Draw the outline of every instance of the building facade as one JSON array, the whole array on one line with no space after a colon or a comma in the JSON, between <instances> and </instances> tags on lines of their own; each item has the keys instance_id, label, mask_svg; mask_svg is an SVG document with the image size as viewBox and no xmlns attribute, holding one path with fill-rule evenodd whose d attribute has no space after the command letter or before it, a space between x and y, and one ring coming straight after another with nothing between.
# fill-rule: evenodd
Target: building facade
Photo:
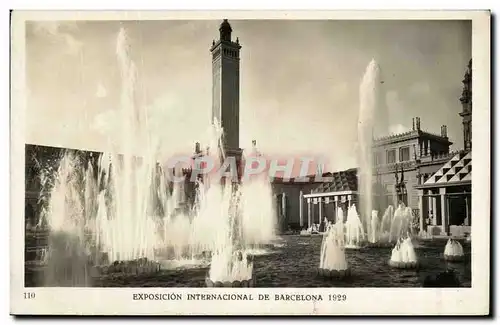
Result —
<instances>
[{"instance_id":1,"label":"building facade","mask_svg":"<svg viewBox=\"0 0 500 325\"><path fill-rule=\"evenodd\" d=\"M414 223L418 222L418 230L427 232L433 235L448 235L461 236L470 232L471 219L472 141L472 60L470 60L463 81L463 91L460 100L463 110L459 113L462 118L463 132L463 150L450 152L451 143L448 138L446 125L442 125L439 134L424 131L419 116L413 119L412 130L402 133L374 139L373 148L373 196L373 208L381 214L390 205L397 206L400 202L413 209ZM335 175L333 181L323 183L293 184L281 185L279 181L274 185L276 197L280 198L280 190L288 199L288 222L295 225L298 219L300 229L308 228L313 223L319 223L326 218L330 221L335 222L337 211L340 207L345 213L348 206L352 204L358 205L357 169L324 174Z\"/></svg>"},{"instance_id":2,"label":"building facade","mask_svg":"<svg viewBox=\"0 0 500 325\"><path fill-rule=\"evenodd\" d=\"M463 236L471 233L471 216L472 210L471 206L472 190L472 88L472 60L470 60L463 79L463 90L460 99L462 110L459 114L462 118L463 136L463 148L444 163L439 170L422 180L416 187L419 195L420 219L420 229L436 235L444 235Z\"/></svg>"},{"instance_id":3,"label":"building facade","mask_svg":"<svg viewBox=\"0 0 500 325\"><path fill-rule=\"evenodd\" d=\"M442 126L440 135L435 134L422 130L420 118L413 118L413 127L411 131L375 139L373 145L373 208L381 215L389 205L397 206L400 202L411 207L415 216L420 215L419 204L419 198L417 186L441 168L441 166L455 154L450 152L449 148L452 143L448 139L446 126ZM325 173L323 177L331 177L333 180L323 183L309 183L305 186L291 183L287 185L287 191L290 195L295 194L296 203L290 203L290 207L298 207L298 210L289 211L290 219L294 222L299 219L301 229L309 227L313 223L318 223L326 218L330 221L335 222L338 209L342 209L345 217L350 205L355 204L359 208L357 168L331 173ZM283 190L282 186L275 186L277 190ZM289 200L293 200L292 196Z\"/></svg>"}]
</instances>

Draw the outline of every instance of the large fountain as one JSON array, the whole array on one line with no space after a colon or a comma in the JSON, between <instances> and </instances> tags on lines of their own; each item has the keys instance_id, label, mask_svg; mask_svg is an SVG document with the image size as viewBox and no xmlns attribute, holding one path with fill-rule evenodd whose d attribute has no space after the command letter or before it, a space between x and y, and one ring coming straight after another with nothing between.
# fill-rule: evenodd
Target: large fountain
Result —
<instances>
[{"instance_id":1,"label":"large fountain","mask_svg":"<svg viewBox=\"0 0 500 325\"><path fill-rule=\"evenodd\" d=\"M373 205L373 173L374 169L373 154L373 140L375 136L379 136L387 132L387 118L385 107L382 102L380 69L376 61L372 60L367 67L360 86L360 101L358 121L358 180L359 208L362 222L368 233L370 233Z\"/></svg>"},{"instance_id":2,"label":"large fountain","mask_svg":"<svg viewBox=\"0 0 500 325\"><path fill-rule=\"evenodd\" d=\"M48 243L46 262L48 266L44 274L44 284L50 286L85 286L90 285L91 281L90 273L91 269L88 263L88 248L86 238L86 223L79 215L88 211L88 207L82 199L82 194L77 190L82 179L71 171L80 167L72 155L68 155L62 159L58 171L58 176L55 180L50 195L52 199L42 213L53 217L47 220L51 230Z\"/></svg>"},{"instance_id":3,"label":"large fountain","mask_svg":"<svg viewBox=\"0 0 500 325\"><path fill-rule=\"evenodd\" d=\"M165 157L165 149L159 137L148 129L148 114L137 105L135 96L136 72L126 31L122 28L117 36L116 53L122 81L121 109L109 123L117 140L108 152L101 154L97 162L90 162L68 152L63 158L51 184L44 184L52 189L44 215L50 229L49 240L49 257L45 275L47 285L90 285L89 268L93 268L124 271L132 269L158 271L159 267L166 267L190 264L207 264L206 258L212 255L210 275L214 282L246 279L254 266L246 257L246 250L272 241L275 237L275 226L271 188L268 178L257 178L242 184L221 181L221 175L217 172L205 173L202 178L191 180L195 185L194 205L186 205L183 171L190 166L160 162L160 157ZM224 158L222 139L222 130L218 121L213 121L209 134L205 156L214 160Z\"/></svg>"}]
</instances>

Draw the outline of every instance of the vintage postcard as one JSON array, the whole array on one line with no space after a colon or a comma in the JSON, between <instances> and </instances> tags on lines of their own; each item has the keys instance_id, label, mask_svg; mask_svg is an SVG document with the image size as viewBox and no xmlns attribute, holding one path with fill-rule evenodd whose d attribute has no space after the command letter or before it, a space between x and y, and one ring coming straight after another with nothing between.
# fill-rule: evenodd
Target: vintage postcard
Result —
<instances>
[{"instance_id":1,"label":"vintage postcard","mask_svg":"<svg viewBox=\"0 0 500 325\"><path fill-rule=\"evenodd\" d=\"M12 13L11 200L11 314L60 315L488 315L490 308L490 15L489 11L223 12L124 12L16 11Z\"/></svg>"}]
</instances>

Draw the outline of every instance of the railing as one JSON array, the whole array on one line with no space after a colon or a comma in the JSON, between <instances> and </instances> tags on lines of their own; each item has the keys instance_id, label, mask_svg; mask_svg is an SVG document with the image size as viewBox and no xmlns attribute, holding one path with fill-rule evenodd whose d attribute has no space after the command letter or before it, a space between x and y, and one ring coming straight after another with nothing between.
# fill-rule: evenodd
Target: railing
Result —
<instances>
[{"instance_id":1,"label":"railing","mask_svg":"<svg viewBox=\"0 0 500 325\"><path fill-rule=\"evenodd\" d=\"M423 159L427 161L441 160L444 159L450 159L454 156L461 153L465 153L465 151L463 150L454 150L456 151L437 153L425 153L420 156L421 161Z\"/></svg>"}]
</instances>

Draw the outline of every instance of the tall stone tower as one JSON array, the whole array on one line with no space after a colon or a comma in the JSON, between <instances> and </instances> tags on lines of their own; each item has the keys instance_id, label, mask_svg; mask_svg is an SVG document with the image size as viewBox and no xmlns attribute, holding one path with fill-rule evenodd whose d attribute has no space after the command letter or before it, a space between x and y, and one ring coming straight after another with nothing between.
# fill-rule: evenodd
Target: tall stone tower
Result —
<instances>
[{"instance_id":1,"label":"tall stone tower","mask_svg":"<svg viewBox=\"0 0 500 325\"><path fill-rule=\"evenodd\" d=\"M216 122L219 123L223 130L222 141L224 150L226 157L232 157L235 159L237 175L233 174L237 178L233 178L233 182L240 182L242 174L242 150L239 146L239 86L240 75L239 71L240 53L241 47L237 38L234 42L231 37L232 29L227 19L224 19L220 26L219 31L220 35L218 40L212 42L211 52L212 56L213 83L212 90L212 123Z\"/></svg>"},{"instance_id":2,"label":"tall stone tower","mask_svg":"<svg viewBox=\"0 0 500 325\"><path fill-rule=\"evenodd\" d=\"M462 104L462 112L458 114L462 117L463 128L464 146L464 150L471 150L472 148L472 91L472 58L469 62L467 70L464 76L463 85L463 91L460 100Z\"/></svg>"},{"instance_id":3,"label":"tall stone tower","mask_svg":"<svg viewBox=\"0 0 500 325\"><path fill-rule=\"evenodd\" d=\"M231 39L232 29L227 19L224 19L219 28L220 35L219 40L213 42L210 50L212 55L213 84L212 95L212 122L217 121L223 127L223 141L226 152L229 156L234 151L239 151L239 85L240 73L239 69L240 53L241 47L237 38L235 42Z\"/></svg>"}]
</instances>

